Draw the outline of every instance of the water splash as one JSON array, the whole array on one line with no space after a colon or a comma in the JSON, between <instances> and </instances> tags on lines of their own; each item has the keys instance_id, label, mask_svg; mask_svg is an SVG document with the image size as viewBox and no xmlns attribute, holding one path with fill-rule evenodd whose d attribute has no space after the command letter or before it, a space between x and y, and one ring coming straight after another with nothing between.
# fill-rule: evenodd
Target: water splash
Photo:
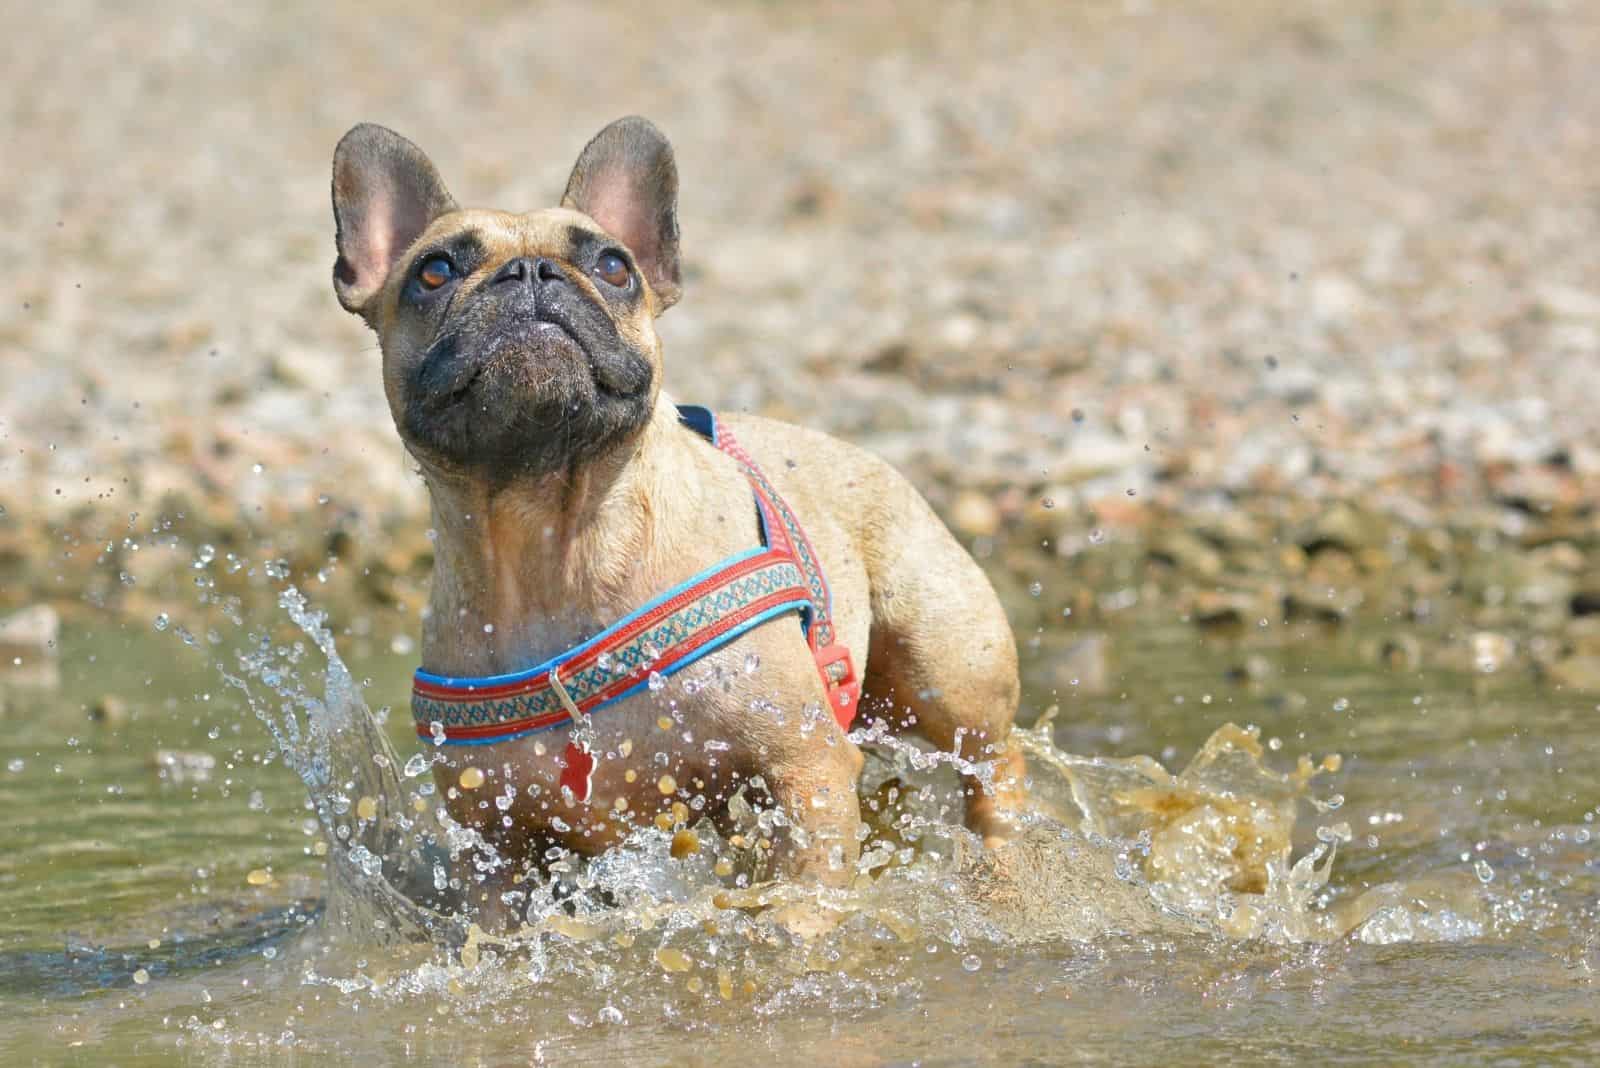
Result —
<instances>
[{"instance_id":1,"label":"water splash","mask_svg":"<svg viewBox=\"0 0 1600 1068\"><path fill-rule=\"evenodd\" d=\"M314 694L303 676L307 646L253 635L226 677L243 695L305 785L329 847L329 916L350 938L387 943L430 942L451 952L394 984L396 996L506 965L526 983L596 969L593 946L605 945L651 975L701 975L700 982L743 983L818 966L848 973L857 942L933 943L968 952L974 945L1151 934L1199 934L1289 942L1326 941L1353 930L1365 941L1468 937L1482 930L1481 904L1446 887L1381 887L1329 909L1326 891L1338 844L1350 835L1343 823L1323 824L1308 851L1292 856L1297 823L1307 809L1326 816L1343 800L1312 796L1313 781L1340 768L1337 756L1281 773L1268 768L1258 732L1224 724L1177 775L1147 757L1117 759L1078 757L1054 746L1049 718L1017 735L1028 759L1036 808L1018 839L992 852L961 826L960 775L987 782L991 767L867 726L850 736L870 754L863 782L864 840L850 886L828 890L774 881L755 842L782 828L784 814L735 798L722 834L704 820L687 835L641 828L619 848L591 860L551 851L542 876L531 876L505 897L521 924L514 933L490 936L461 905L480 875L508 862L439 807L431 776L433 753L396 754L339 654L325 618L291 585L277 602L325 663L323 692ZM307 964L307 981L344 984ZM763 948L728 963L732 945Z\"/></svg>"},{"instance_id":2,"label":"water splash","mask_svg":"<svg viewBox=\"0 0 1600 1068\"><path fill-rule=\"evenodd\" d=\"M277 604L322 653L325 684L319 697L300 673L304 643L276 644L266 633L252 634L237 655L238 672L221 672L271 734L284 761L302 779L328 847L330 884L327 912L341 930L359 939L388 942L460 940L460 924L452 916L448 880L440 886L433 872L448 866L453 855L481 843L462 840L463 829L452 826L433 800L432 781L414 782L410 762L404 767L339 654L324 613L313 608L295 586L284 587Z\"/></svg>"}]
</instances>

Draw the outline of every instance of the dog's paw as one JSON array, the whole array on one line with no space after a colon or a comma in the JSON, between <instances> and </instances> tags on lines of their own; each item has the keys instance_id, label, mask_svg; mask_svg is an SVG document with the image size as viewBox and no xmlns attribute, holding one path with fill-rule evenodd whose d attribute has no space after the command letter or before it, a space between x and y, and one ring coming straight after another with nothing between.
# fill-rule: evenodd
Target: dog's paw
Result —
<instances>
[{"instance_id":1,"label":"dog's paw","mask_svg":"<svg viewBox=\"0 0 1600 1068\"><path fill-rule=\"evenodd\" d=\"M766 917L783 929L794 939L801 942L809 942L826 935L838 927L844 918L844 912L825 906L814 900L800 900L783 905L769 912Z\"/></svg>"}]
</instances>

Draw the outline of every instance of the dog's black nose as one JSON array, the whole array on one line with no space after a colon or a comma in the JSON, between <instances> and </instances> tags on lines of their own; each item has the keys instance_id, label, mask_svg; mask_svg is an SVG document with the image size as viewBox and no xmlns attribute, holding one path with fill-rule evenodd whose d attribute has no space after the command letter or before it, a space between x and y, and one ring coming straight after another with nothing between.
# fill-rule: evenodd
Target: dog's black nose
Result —
<instances>
[{"instance_id":1,"label":"dog's black nose","mask_svg":"<svg viewBox=\"0 0 1600 1068\"><path fill-rule=\"evenodd\" d=\"M491 284L510 282L528 284L566 279L565 274L554 260L543 257L517 257L507 262L499 269L491 280Z\"/></svg>"},{"instance_id":2,"label":"dog's black nose","mask_svg":"<svg viewBox=\"0 0 1600 1068\"><path fill-rule=\"evenodd\" d=\"M496 285L508 282L529 283L534 276L533 266L527 257L517 257L505 263L493 277L491 283Z\"/></svg>"}]
</instances>

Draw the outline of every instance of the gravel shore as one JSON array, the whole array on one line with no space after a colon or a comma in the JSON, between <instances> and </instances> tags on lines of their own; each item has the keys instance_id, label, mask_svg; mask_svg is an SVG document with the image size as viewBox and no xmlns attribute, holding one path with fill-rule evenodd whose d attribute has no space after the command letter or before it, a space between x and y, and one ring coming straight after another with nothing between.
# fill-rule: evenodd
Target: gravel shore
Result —
<instances>
[{"instance_id":1,"label":"gravel shore","mask_svg":"<svg viewBox=\"0 0 1600 1068\"><path fill-rule=\"evenodd\" d=\"M584 139L617 114L647 113L674 139L681 171L686 297L663 318L669 389L679 398L804 421L871 447L905 469L964 536L1003 558L1010 543L1072 556L1097 532L1168 543L1221 516L1264 516L1245 540L1300 540L1338 504L1385 545L1433 530L1493 531L1522 545L1568 544L1564 590L1589 588L1600 459L1593 400L1600 392L1600 20L1580 4L1103 5L853 5L677 4L641 19L620 6L502 4L470 19L451 7L120 5L64 2L13 14L1 48L11 89L0 102L0 249L13 281L0 306L0 608L76 594L128 566L105 541L174 516L192 540L278 545L308 566L335 554L374 598L410 604L427 567L424 497L388 422L373 339L333 300L327 174L333 143L359 119L387 123L425 146L461 202L525 209L553 202ZM1185 563L1202 587L1237 567L1225 535L1194 537Z\"/></svg>"}]
</instances>

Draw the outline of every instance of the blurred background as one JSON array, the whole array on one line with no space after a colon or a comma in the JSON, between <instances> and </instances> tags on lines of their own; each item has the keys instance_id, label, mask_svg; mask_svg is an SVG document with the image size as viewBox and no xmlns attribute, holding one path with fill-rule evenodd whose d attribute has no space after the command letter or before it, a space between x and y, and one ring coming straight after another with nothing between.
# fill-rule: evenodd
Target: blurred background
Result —
<instances>
[{"instance_id":1,"label":"blurred background","mask_svg":"<svg viewBox=\"0 0 1600 1068\"><path fill-rule=\"evenodd\" d=\"M773 1063L1089 1059L1112 1061L1594 1062L1600 902L1600 554L1600 8L1591 2L768 3L231 4L0 0L0 371L0 809L0 975L0 1062L130 1064L339 1051L355 1062L525 1063L531 1055L658 1064L768 1054ZM687 979L653 952L676 927L556 952L549 982L512 966L464 993L453 965L397 966L353 953L326 955L308 934L347 862L348 769L400 768L421 812L427 764L404 710L432 557L425 492L390 425L373 336L335 302L329 176L333 145L357 121L388 124L425 148L462 204L522 210L554 204L586 139L628 112L652 117L677 146L685 296L659 322L673 398L805 422L877 451L905 471L983 563L1006 602L1023 657L1022 724L1061 714L1029 735L1036 787L1093 768L1071 791L1116 878L1082 884L1076 847L997 897L907 881L922 927L842 927L833 972L747 961L729 978L715 931L685 944L705 967ZM1073 923L1112 929L1136 861L1143 877L1222 919L1230 937L1080 944ZM389 731L394 759L320 727L330 708ZM1131 790L1118 767L1163 785Z\"/></svg>"},{"instance_id":2,"label":"blurred background","mask_svg":"<svg viewBox=\"0 0 1600 1068\"><path fill-rule=\"evenodd\" d=\"M189 541L274 552L383 611L378 632L413 633L429 563L424 494L389 423L373 337L333 300L328 168L335 140L357 120L384 122L425 147L462 203L522 210L554 203L578 149L605 121L633 111L654 118L677 145L686 297L664 317L668 389L677 398L817 425L880 452L905 470L1007 586L1019 625L1076 611L1078 623L1151 601L1151 583L1181 580L1162 612L1238 622L1274 605L1337 621L1355 604L1423 613L1465 582L1479 624L1534 607L1558 621L1600 603L1600 581L1588 570L1600 454L1592 408L1600 389L1599 17L1584 3L1340 3L843 5L683 4L652 12L581 3L491 5L471 19L450 5L47 5L10 18L0 116L0 255L12 271L0 309L0 608L53 597L69 612L150 608L170 559L120 548L120 534L178 518ZM1498 553L1482 576L1461 555L1509 545L1536 555Z\"/></svg>"}]
</instances>

